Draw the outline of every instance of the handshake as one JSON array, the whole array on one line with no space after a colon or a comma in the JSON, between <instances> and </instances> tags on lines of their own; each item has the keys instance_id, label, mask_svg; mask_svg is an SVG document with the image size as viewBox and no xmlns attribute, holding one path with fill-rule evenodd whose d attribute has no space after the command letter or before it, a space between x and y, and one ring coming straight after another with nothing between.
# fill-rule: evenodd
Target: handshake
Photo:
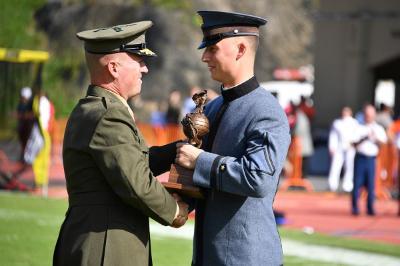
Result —
<instances>
[{"instance_id":1,"label":"handshake","mask_svg":"<svg viewBox=\"0 0 400 266\"><path fill-rule=\"evenodd\" d=\"M195 166L196 161L199 155L203 150L197 148L193 146L186 143L177 143L177 150L176 154L175 163L184 168L192 170ZM171 226L177 228L183 226L186 222L188 218L188 209L189 207L187 203L185 203L179 195L175 193L171 194L175 199L177 203L177 210L173 222Z\"/></svg>"},{"instance_id":2,"label":"handshake","mask_svg":"<svg viewBox=\"0 0 400 266\"><path fill-rule=\"evenodd\" d=\"M184 225L188 219L188 204L184 202L180 196L177 194L175 193L171 195L175 198L175 199L177 203L177 209L173 222L171 226L175 228L178 228Z\"/></svg>"}]
</instances>

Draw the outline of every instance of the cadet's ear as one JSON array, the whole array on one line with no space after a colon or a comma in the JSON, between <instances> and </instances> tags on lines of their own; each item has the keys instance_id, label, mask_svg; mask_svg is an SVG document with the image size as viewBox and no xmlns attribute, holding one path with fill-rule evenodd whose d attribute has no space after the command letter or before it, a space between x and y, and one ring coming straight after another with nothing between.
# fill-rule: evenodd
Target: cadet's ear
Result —
<instances>
[{"instance_id":1,"label":"cadet's ear","mask_svg":"<svg viewBox=\"0 0 400 266\"><path fill-rule=\"evenodd\" d=\"M246 48L247 49L245 44L241 41L237 43L238 47L238 52L236 57L236 61L240 59L246 52Z\"/></svg>"}]
</instances>

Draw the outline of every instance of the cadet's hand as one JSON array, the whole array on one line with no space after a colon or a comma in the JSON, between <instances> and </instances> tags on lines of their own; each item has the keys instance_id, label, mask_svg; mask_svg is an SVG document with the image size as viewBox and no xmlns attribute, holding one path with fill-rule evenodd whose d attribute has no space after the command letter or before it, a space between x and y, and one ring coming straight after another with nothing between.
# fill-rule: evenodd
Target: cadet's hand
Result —
<instances>
[{"instance_id":1,"label":"cadet's hand","mask_svg":"<svg viewBox=\"0 0 400 266\"><path fill-rule=\"evenodd\" d=\"M204 151L189 144L185 143L177 143L177 150L175 162L183 167L194 170L193 169L195 168L197 157Z\"/></svg>"},{"instance_id":2,"label":"cadet's hand","mask_svg":"<svg viewBox=\"0 0 400 266\"><path fill-rule=\"evenodd\" d=\"M179 195L174 193L172 195L175 199L177 202L178 209L172 224L171 226L177 228L178 228L184 225L186 222L188 218L188 204L187 204L183 201Z\"/></svg>"}]
</instances>

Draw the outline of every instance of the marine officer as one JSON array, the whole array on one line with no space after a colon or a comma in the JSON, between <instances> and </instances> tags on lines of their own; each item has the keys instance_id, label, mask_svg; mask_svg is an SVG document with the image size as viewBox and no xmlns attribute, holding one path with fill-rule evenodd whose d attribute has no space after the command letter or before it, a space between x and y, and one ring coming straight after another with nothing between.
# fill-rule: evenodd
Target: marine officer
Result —
<instances>
[{"instance_id":1,"label":"marine officer","mask_svg":"<svg viewBox=\"0 0 400 266\"><path fill-rule=\"evenodd\" d=\"M80 100L70 115L65 132L63 147L63 158L69 201L69 207L57 241L53 259L53 265L151 265L151 259L149 235L149 217L162 224L177 227L182 226L187 219L187 204L170 195L157 180L155 176L168 170L175 157L176 147L174 143L163 147L148 148L135 123L134 116L126 100L141 93L142 76L148 72L144 58L156 54L146 47L145 33L152 25L152 21L142 21L133 23L78 32L77 37L84 41L85 54L91 83L84 98Z\"/></svg>"}]
</instances>

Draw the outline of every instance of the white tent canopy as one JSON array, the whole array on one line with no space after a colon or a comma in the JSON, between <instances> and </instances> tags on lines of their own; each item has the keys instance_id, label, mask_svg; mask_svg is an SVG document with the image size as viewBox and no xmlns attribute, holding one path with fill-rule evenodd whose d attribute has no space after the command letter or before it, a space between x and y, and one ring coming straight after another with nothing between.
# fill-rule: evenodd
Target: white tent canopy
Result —
<instances>
[{"instance_id":1,"label":"white tent canopy","mask_svg":"<svg viewBox=\"0 0 400 266\"><path fill-rule=\"evenodd\" d=\"M311 96L314 90L313 84L307 82L289 81L270 81L268 82L262 82L260 85L268 91L272 93L276 93L280 104L282 107L286 107L291 100L297 105L300 101L301 96L307 97Z\"/></svg>"}]
</instances>

